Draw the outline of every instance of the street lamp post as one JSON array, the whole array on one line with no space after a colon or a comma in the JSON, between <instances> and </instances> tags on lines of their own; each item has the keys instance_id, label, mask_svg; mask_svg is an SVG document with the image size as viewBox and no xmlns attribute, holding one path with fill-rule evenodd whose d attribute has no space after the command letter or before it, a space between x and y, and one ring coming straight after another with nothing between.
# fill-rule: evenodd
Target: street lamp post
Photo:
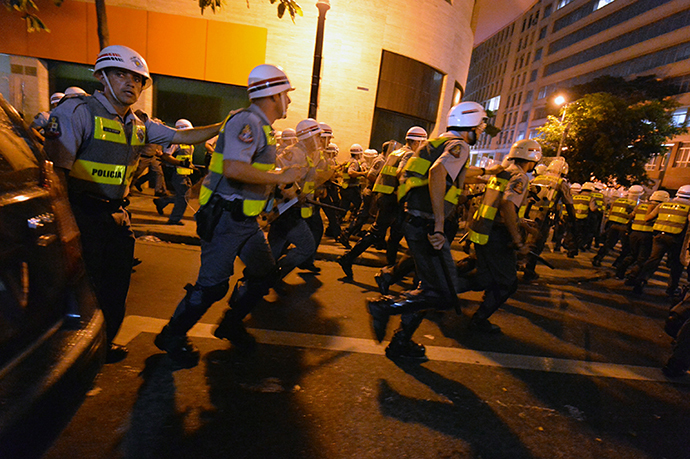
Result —
<instances>
[{"instance_id":1,"label":"street lamp post","mask_svg":"<svg viewBox=\"0 0 690 459\"><path fill-rule=\"evenodd\" d=\"M566 103L566 99L562 96L557 96L554 101L558 106L563 106L563 110L560 121L561 125L563 125L566 112L567 108L569 104ZM556 154L556 157L560 157L562 149L564 145L567 134L570 124L569 122L564 128L562 134Z\"/></svg>"},{"instance_id":2,"label":"street lamp post","mask_svg":"<svg viewBox=\"0 0 690 459\"><path fill-rule=\"evenodd\" d=\"M323 42L323 37L325 25L326 12L330 9L330 4L329 0L318 0L316 6L319 11L313 65L309 110L308 118L316 119L318 100L320 77Z\"/></svg>"}]
</instances>

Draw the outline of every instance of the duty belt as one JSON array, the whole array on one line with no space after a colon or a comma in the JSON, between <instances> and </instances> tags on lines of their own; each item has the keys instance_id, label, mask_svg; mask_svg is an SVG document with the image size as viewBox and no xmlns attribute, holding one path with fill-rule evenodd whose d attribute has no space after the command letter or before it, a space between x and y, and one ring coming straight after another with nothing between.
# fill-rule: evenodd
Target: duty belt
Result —
<instances>
[{"instance_id":1,"label":"duty belt","mask_svg":"<svg viewBox=\"0 0 690 459\"><path fill-rule=\"evenodd\" d=\"M405 219L410 225L420 228L434 223L434 220L418 216L412 215L407 212Z\"/></svg>"},{"instance_id":2,"label":"duty belt","mask_svg":"<svg viewBox=\"0 0 690 459\"><path fill-rule=\"evenodd\" d=\"M107 210L116 210L122 207L128 206L130 202L128 198L118 199L105 199L89 193L84 192L80 193L69 193L69 200L72 205L76 205L82 207L99 208Z\"/></svg>"}]
</instances>

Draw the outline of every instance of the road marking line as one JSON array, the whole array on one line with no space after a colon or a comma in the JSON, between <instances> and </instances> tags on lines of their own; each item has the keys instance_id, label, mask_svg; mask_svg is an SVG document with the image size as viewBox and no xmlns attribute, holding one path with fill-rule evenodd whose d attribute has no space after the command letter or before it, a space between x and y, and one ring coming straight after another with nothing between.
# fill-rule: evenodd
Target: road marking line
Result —
<instances>
[{"instance_id":1,"label":"road marking line","mask_svg":"<svg viewBox=\"0 0 690 459\"><path fill-rule=\"evenodd\" d=\"M468 349L433 346L426 346L429 360L475 365L579 375L654 382L670 382L663 375L659 368L544 357L477 351ZM366 339L258 329L249 329L259 343L266 344L308 348L375 355L385 355L384 350L387 343L377 344L371 339ZM125 316L122 327L114 342L121 345L126 345L141 333L158 334L168 320L134 315ZM200 323L192 328L188 334L190 337L215 339L212 332L216 325ZM684 384L690 384L690 378L673 381Z\"/></svg>"}]
</instances>

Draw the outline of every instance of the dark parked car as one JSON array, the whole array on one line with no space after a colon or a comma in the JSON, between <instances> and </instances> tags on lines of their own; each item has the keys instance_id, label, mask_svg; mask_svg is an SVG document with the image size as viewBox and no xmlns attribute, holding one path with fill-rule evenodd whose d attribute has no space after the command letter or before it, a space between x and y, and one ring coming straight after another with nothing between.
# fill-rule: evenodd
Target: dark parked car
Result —
<instances>
[{"instance_id":1,"label":"dark parked car","mask_svg":"<svg viewBox=\"0 0 690 459\"><path fill-rule=\"evenodd\" d=\"M0 458L38 457L61 430L79 406L105 360L104 320L86 276L80 250L79 233L63 188L39 143L15 110L0 96Z\"/></svg>"}]
</instances>

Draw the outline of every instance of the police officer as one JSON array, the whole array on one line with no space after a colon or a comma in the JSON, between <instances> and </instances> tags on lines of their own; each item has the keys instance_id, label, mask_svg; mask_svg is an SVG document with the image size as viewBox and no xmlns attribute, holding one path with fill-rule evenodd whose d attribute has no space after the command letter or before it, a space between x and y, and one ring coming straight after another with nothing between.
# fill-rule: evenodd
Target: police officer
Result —
<instances>
[{"instance_id":1,"label":"police officer","mask_svg":"<svg viewBox=\"0 0 690 459\"><path fill-rule=\"evenodd\" d=\"M345 163L343 167L341 189L340 193L341 197L341 206L346 212L350 210L350 217L353 222L362 204L362 194L361 187L362 179L366 176L367 172L366 164L362 158L364 151L360 144L353 144L350 148L350 159ZM349 241L349 235L347 231L343 231L337 240L347 248L351 247Z\"/></svg>"},{"instance_id":2,"label":"police officer","mask_svg":"<svg viewBox=\"0 0 690 459\"><path fill-rule=\"evenodd\" d=\"M245 266L244 277L237 282L229 302L230 307L214 332L215 337L228 340L235 346L244 350L254 350L257 341L246 331L243 320L253 307L268 291L272 284L276 272L274 259L256 217L264 210L276 184L292 184L302 176L303 170L299 168L289 168L275 171L276 145L271 124L276 120L285 117L290 100L288 93L293 89L284 71L279 67L264 63L251 70L248 80L248 94L251 104L248 108L230 114L224 122L209 169L201 188L199 200L202 205L219 205L223 210L210 239L201 241L201 266L196 283L185 287L187 292L168 323L154 341L158 348L167 352L170 358L179 365L187 367L197 365L200 353L185 335L213 304L224 297L229 288L229 278L233 275L235 259L239 256Z\"/></svg>"},{"instance_id":3,"label":"police officer","mask_svg":"<svg viewBox=\"0 0 690 459\"><path fill-rule=\"evenodd\" d=\"M590 213L596 211L596 204L592 195L595 189L593 182L585 182L581 187L581 192L573 196L575 215L575 222L572 227L572 231L569 231L568 238L572 238L573 241L568 240L568 257L573 258L583 249L589 239L590 242L594 234L590 228L592 221L590 217Z\"/></svg>"},{"instance_id":4,"label":"police officer","mask_svg":"<svg viewBox=\"0 0 690 459\"><path fill-rule=\"evenodd\" d=\"M398 180L398 167L403 159L408 160L427 138L426 130L418 126L414 126L406 132L406 144L400 148L388 154L373 186L372 191L377 194L377 205L378 209L375 221L370 230L356 244L351 250L337 260L347 277L352 279L353 275L352 266L355 259L378 240L384 240L389 227L391 232L387 249L387 266L395 265L399 245L402 235L401 229L403 214L397 200Z\"/></svg>"},{"instance_id":5,"label":"police officer","mask_svg":"<svg viewBox=\"0 0 690 459\"><path fill-rule=\"evenodd\" d=\"M193 145L174 145L167 149L161 157L168 173L169 181L174 191L174 196L155 199L153 201L159 214L162 215L165 208L168 204L173 203L173 209L166 224L171 225L184 225L181 221L187 207L187 193L192 186L191 177L193 170L192 162L194 150ZM185 119L179 119L175 124L176 129L190 129L194 127L191 122Z\"/></svg>"},{"instance_id":6,"label":"police officer","mask_svg":"<svg viewBox=\"0 0 690 459\"><path fill-rule=\"evenodd\" d=\"M314 119L306 119L299 122L296 127L297 143L286 148L276 161L277 166L283 169L293 166L303 167L307 171L303 180L280 187L282 198L278 207L279 216L271 223L268 235L268 240L279 270L278 278L282 279L296 267L311 258L316 250L315 238L308 222L315 212L312 202L316 187L322 183L317 177L316 167L320 161L320 127Z\"/></svg>"},{"instance_id":7,"label":"police officer","mask_svg":"<svg viewBox=\"0 0 690 459\"><path fill-rule=\"evenodd\" d=\"M568 174L569 166L563 157L557 157L546 168L544 174L536 176L530 185L539 200L531 209L529 217L535 222L539 229L538 237L532 237L534 248L526 263L523 276L523 281L529 281L539 278L535 270L537 257L533 255L538 255L542 252L551 227L551 221L558 219L558 205L561 204L572 224L575 213L569 183L562 177Z\"/></svg>"},{"instance_id":8,"label":"police officer","mask_svg":"<svg viewBox=\"0 0 690 459\"><path fill-rule=\"evenodd\" d=\"M637 205L633 212L631 227L631 231L629 237L629 252L625 258L617 265L616 276L619 279L625 279L628 271L626 285L633 286L637 275L651 253L653 241L653 227L656 219L646 220L646 215L652 211L659 204L670 200L670 196L668 192L663 190L657 190L652 193L648 201L642 202Z\"/></svg>"},{"instance_id":9,"label":"police officer","mask_svg":"<svg viewBox=\"0 0 690 459\"><path fill-rule=\"evenodd\" d=\"M131 109L143 90L152 85L146 61L135 50L114 44L101 50L96 61L94 75L104 86L104 92L97 91L94 95L73 95L65 97L53 111L47 129L46 152L57 168L64 172L70 203L80 230L85 264L106 322L106 335L110 346L106 360L113 362L126 357L126 349L113 345L112 341L120 327L125 313L125 303L130 281L135 239L130 227L129 215L124 209L130 182L138 161L141 147L147 143L155 143L167 146L171 143L195 143L204 141L217 133L220 124L191 130L178 131L149 119L143 121Z\"/></svg>"},{"instance_id":10,"label":"police officer","mask_svg":"<svg viewBox=\"0 0 690 459\"><path fill-rule=\"evenodd\" d=\"M674 199L661 204L649 212L645 218L646 222L655 218L657 219L653 227L654 234L651 254L634 280L633 292L639 294L643 292L644 287L656 270L663 259L664 255L668 254L668 263L670 270L670 275L668 287L666 291L667 295L671 296L675 294L682 274L683 266L680 260L682 246L690 215L690 185L684 185L679 188Z\"/></svg>"},{"instance_id":11,"label":"police officer","mask_svg":"<svg viewBox=\"0 0 690 459\"><path fill-rule=\"evenodd\" d=\"M622 253L627 255L628 249L628 236L629 226L633 217L633 212L645 190L639 185L633 185L627 192L627 194L616 199L612 204L606 227L605 239L597 254L592 260L593 266L597 267L601 266L601 262L610 250L621 240L622 244Z\"/></svg>"},{"instance_id":12,"label":"police officer","mask_svg":"<svg viewBox=\"0 0 690 459\"><path fill-rule=\"evenodd\" d=\"M517 142L511 146L507 159L513 162L505 170L492 179L488 186L481 205L469 225L469 238L474 244L477 259L476 274L472 279L464 279L460 291L481 289L485 291L482 303L473 316L469 324L470 330L489 333L500 333L500 327L487 320L518 288L517 270L516 266L518 252L524 255L530 250L520 234L518 212L527 195L529 180L527 173L531 172L542 156L541 148L537 141L525 139Z\"/></svg>"},{"instance_id":13,"label":"police officer","mask_svg":"<svg viewBox=\"0 0 690 459\"><path fill-rule=\"evenodd\" d=\"M690 298L686 292L685 297L671 309L668 317L666 320L664 329L667 334L674 339L673 352L662 369L663 374L670 378L677 378L684 377L690 367Z\"/></svg>"},{"instance_id":14,"label":"police officer","mask_svg":"<svg viewBox=\"0 0 690 459\"><path fill-rule=\"evenodd\" d=\"M481 105L474 102L462 102L449 110L447 131L438 138L427 141L406 163L401 184L406 210L404 229L405 237L414 261L419 282L418 288L399 297L385 296L368 300L368 308L371 315L374 334L379 343L385 336L387 323L391 315L403 314L400 325L385 353L390 359L403 358L421 360L426 359L424 346L412 341L412 335L421 323L425 310L434 309L446 310L457 304L455 266L450 250L450 242L444 231L447 216L457 205L458 190L462 190L465 177L482 175L488 171L482 168L467 166L471 147L486 127L486 113ZM495 173L503 169L498 165Z\"/></svg>"}]
</instances>

